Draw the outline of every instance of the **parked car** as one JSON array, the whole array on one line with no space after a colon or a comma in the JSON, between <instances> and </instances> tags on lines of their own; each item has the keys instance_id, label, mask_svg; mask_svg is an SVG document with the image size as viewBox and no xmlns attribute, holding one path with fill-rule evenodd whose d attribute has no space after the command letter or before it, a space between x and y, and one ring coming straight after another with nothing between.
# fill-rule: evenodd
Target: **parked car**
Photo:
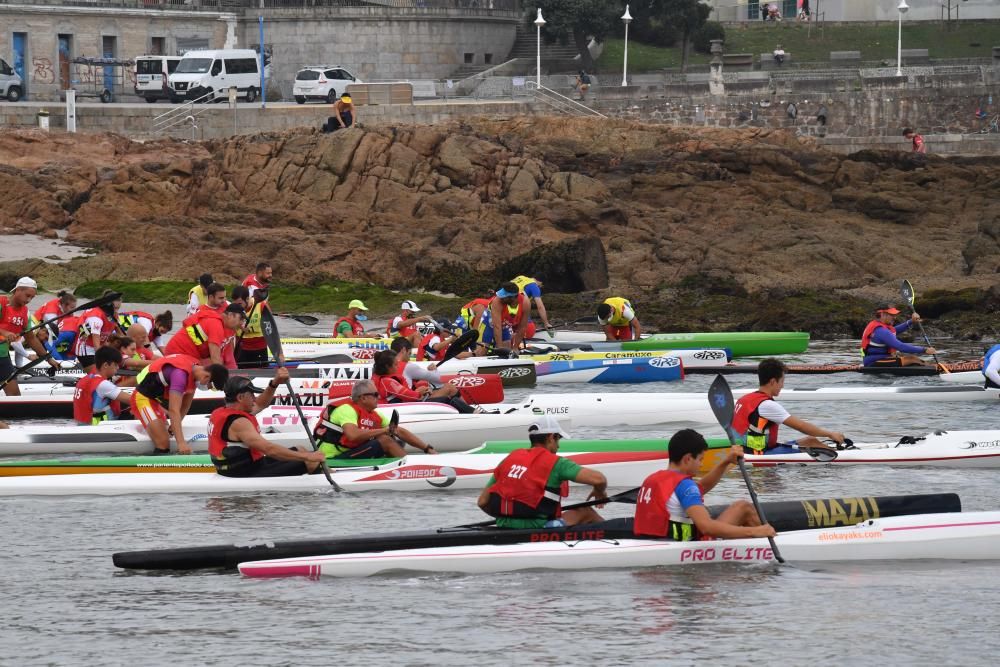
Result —
<instances>
[{"instance_id":1,"label":"parked car","mask_svg":"<svg viewBox=\"0 0 1000 667\"><path fill-rule=\"evenodd\" d=\"M213 95L209 100L226 97L229 87L236 87L238 97L244 97L247 102L255 102L260 91L259 59L256 51L247 49L232 50L202 50L186 52L169 78L169 84L175 98L191 100L200 99L209 93Z\"/></svg>"},{"instance_id":2,"label":"parked car","mask_svg":"<svg viewBox=\"0 0 1000 667\"><path fill-rule=\"evenodd\" d=\"M363 82L345 68L338 66L317 65L319 66L308 66L300 70L296 75L293 91L294 100L299 104L303 104L308 100L321 100L331 104L344 93L348 85Z\"/></svg>"},{"instance_id":3,"label":"parked car","mask_svg":"<svg viewBox=\"0 0 1000 667\"><path fill-rule=\"evenodd\" d=\"M13 68L4 60L0 57L0 97L6 97L10 102L15 102L21 99L23 92L23 83L21 78Z\"/></svg>"},{"instance_id":4,"label":"parked car","mask_svg":"<svg viewBox=\"0 0 1000 667\"><path fill-rule=\"evenodd\" d=\"M135 58L135 93L151 104L159 99L170 99L174 97L168 84L170 74L173 74L182 58L178 56L145 55Z\"/></svg>"}]
</instances>

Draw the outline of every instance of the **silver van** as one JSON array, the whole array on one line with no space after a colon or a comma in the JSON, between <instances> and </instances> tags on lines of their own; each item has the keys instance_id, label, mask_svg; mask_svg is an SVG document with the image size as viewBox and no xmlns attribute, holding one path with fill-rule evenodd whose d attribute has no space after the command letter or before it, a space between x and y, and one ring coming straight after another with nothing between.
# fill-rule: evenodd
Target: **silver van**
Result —
<instances>
[{"instance_id":1,"label":"silver van","mask_svg":"<svg viewBox=\"0 0 1000 667\"><path fill-rule=\"evenodd\" d=\"M6 97L10 102L15 102L21 99L23 92L23 83L21 78L6 61L0 58L0 97Z\"/></svg>"}]
</instances>

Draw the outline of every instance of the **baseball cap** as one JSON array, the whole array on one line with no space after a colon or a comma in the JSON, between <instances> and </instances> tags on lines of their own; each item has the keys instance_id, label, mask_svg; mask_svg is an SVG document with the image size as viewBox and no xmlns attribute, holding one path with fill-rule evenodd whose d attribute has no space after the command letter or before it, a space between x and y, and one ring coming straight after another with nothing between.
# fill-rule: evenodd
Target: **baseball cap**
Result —
<instances>
[{"instance_id":1,"label":"baseball cap","mask_svg":"<svg viewBox=\"0 0 1000 667\"><path fill-rule=\"evenodd\" d=\"M263 393L264 390L255 386L250 378L239 376L232 376L225 382L224 389L225 397L227 401L234 401L240 395L244 393L251 392L255 394Z\"/></svg>"},{"instance_id":2,"label":"baseball cap","mask_svg":"<svg viewBox=\"0 0 1000 667\"><path fill-rule=\"evenodd\" d=\"M555 434L565 438L571 437L567 432L562 429L558 421L552 415L546 415L529 426L528 431L529 435L538 434Z\"/></svg>"},{"instance_id":3,"label":"baseball cap","mask_svg":"<svg viewBox=\"0 0 1000 667\"><path fill-rule=\"evenodd\" d=\"M354 299L349 304L349 309L354 308L358 308L358 309L367 311L369 309L365 305L362 300Z\"/></svg>"},{"instance_id":4,"label":"baseball cap","mask_svg":"<svg viewBox=\"0 0 1000 667\"><path fill-rule=\"evenodd\" d=\"M900 311L894 307L893 303L885 302L880 304L876 307L875 312L885 312L892 315L897 315Z\"/></svg>"},{"instance_id":5,"label":"baseball cap","mask_svg":"<svg viewBox=\"0 0 1000 667\"><path fill-rule=\"evenodd\" d=\"M517 296L517 292L510 292L502 288L496 291L495 295L500 298L508 298L512 297Z\"/></svg>"},{"instance_id":6,"label":"baseball cap","mask_svg":"<svg viewBox=\"0 0 1000 667\"><path fill-rule=\"evenodd\" d=\"M407 300L401 303L401 309L413 312L420 312L420 308L413 301Z\"/></svg>"},{"instance_id":7,"label":"baseball cap","mask_svg":"<svg viewBox=\"0 0 1000 667\"><path fill-rule=\"evenodd\" d=\"M234 303L230 303L223 312L226 313L237 313L241 315L245 320L246 314L242 306L238 304Z\"/></svg>"},{"instance_id":8,"label":"baseball cap","mask_svg":"<svg viewBox=\"0 0 1000 667\"><path fill-rule=\"evenodd\" d=\"M19 279L15 285L15 289L22 288L28 288L37 289L37 285L36 281L29 277L25 276Z\"/></svg>"},{"instance_id":9,"label":"baseball cap","mask_svg":"<svg viewBox=\"0 0 1000 667\"><path fill-rule=\"evenodd\" d=\"M346 92L341 95L341 99L345 102L349 103L352 101L351 96L347 93Z\"/></svg>"}]
</instances>

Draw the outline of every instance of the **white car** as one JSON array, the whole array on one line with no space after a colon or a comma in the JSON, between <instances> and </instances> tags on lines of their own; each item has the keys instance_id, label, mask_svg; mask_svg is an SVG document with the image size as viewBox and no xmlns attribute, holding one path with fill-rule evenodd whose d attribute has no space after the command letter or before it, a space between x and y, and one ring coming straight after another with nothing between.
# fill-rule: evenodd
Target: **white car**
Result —
<instances>
[{"instance_id":1,"label":"white car","mask_svg":"<svg viewBox=\"0 0 1000 667\"><path fill-rule=\"evenodd\" d=\"M308 66L300 70L296 75L293 91L294 100L299 104L304 104L307 99L321 100L331 104L335 102L345 91L348 85L363 82L343 67L319 65L320 66Z\"/></svg>"}]
</instances>

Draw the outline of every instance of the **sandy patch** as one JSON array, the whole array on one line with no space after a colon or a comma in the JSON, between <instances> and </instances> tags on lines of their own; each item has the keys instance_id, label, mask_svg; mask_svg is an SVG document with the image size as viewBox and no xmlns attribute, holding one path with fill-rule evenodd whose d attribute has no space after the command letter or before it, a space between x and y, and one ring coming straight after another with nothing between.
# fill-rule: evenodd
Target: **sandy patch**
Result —
<instances>
[{"instance_id":1,"label":"sandy patch","mask_svg":"<svg viewBox=\"0 0 1000 667\"><path fill-rule=\"evenodd\" d=\"M39 236L24 234L0 236L0 261L15 261L29 259L40 259L49 263L60 263L67 262L74 258L87 256L88 249L58 240L48 239Z\"/></svg>"}]
</instances>

